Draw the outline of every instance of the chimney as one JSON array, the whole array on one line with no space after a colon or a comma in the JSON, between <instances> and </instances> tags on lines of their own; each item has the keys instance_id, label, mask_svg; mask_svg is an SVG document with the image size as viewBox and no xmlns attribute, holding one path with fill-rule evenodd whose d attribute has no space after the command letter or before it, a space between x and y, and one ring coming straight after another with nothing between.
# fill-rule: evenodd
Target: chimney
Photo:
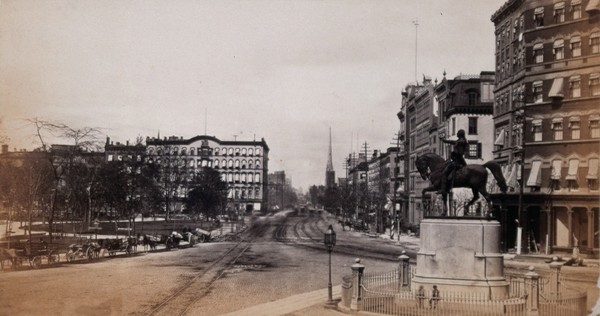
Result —
<instances>
[{"instance_id":1,"label":"chimney","mask_svg":"<svg viewBox=\"0 0 600 316\"><path fill-rule=\"evenodd\" d=\"M9 146L7 144L3 144L2 147L2 153L8 153L9 149Z\"/></svg>"}]
</instances>

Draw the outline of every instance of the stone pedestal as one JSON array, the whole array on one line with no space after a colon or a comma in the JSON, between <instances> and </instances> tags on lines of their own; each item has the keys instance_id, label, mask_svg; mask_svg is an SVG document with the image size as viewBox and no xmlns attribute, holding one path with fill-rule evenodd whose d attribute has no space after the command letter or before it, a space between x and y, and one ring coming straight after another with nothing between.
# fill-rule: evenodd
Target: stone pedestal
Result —
<instances>
[{"instance_id":1,"label":"stone pedestal","mask_svg":"<svg viewBox=\"0 0 600 316\"><path fill-rule=\"evenodd\" d=\"M426 291L432 291L433 285L437 285L438 290L442 293L446 291L478 294L489 299L500 299L508 297L509 285L504 276L503 256L500 252L500 236L501 228L499 222L494 220L464 218L445 218L425 219L421 222L420 237L420 249L417 255L417 268L411 284L414 293L422 285Z\"/></svg>"}]
</instances>

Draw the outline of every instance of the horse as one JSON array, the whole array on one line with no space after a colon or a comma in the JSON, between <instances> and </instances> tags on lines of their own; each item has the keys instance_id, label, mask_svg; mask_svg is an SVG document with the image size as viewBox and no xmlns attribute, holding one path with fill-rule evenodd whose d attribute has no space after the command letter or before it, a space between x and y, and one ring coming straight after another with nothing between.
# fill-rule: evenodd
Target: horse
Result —
<instances>
[{"instance_id":1,"label":"horse","mask_svg":"<svg viewBox=\"0 0 600 316\"><path fill-rule=\"evenodd\" d=\"M490 170L502 192L506 193L508 187L504 178L499 164L494 161L488 161L482 165L476 164L467 165L455 171L452 187L471 188L474 197L467 203L467 207L471 206L478 199L480 194L484 197L489 207L487 216L489 216L491 211L491 203L489 194L486 190L486 187L488 174L486 169ZM451 161L447 161L439 155L432 153L427 153L415 159L415 165L421 176L424 180L430 179L430 186L422 190L423 198L427 192L440 190L442 181L449 181L448 177L444 179L443 172L447 164L454 163ZM444 202L443 216L447 215L447 208L445 202L447 198L447 193L442 191L442 198Z\"/></svg>"},{"instance_id":2,"label":"horse","mask_svg":"<svg viewBox=\"0 0 600 316\"><path fill-rule=\"evenodd\" d=\"M150 251L155 251L157 248L157 243L154 236L144 235L143 238L144 251L147 252L148 252L148 248L150 248Z\"/></svg>"}]
</instances>

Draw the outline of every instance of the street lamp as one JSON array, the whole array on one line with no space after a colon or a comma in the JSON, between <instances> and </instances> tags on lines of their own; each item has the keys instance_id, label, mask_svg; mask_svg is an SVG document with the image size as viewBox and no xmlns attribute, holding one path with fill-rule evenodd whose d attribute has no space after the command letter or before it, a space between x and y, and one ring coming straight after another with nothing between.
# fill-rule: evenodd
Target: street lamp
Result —
<instances>
[{"instance_id":1,"label":"street lamp","mask_svg":"<svg viewBox=\"0 0 600 316\"><path fill-rule=\"evenodd\" d=\"M330 224L327 230L324 234L324 243L327 248L329 255L329 272L328 295L328 302L329 304L333 303L332 293L331 270L331 254L333 247L336 243L336 234L333 229L331 224Z\"/></svg>"}]
</instances>

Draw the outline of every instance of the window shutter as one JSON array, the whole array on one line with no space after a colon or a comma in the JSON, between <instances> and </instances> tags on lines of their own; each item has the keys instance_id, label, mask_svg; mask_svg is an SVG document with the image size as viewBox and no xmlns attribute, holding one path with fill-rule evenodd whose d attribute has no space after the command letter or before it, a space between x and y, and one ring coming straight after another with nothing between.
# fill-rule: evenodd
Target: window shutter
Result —
<instances>
[{"instance_id":1,"label":"window shutter","mask_svg":"<svg viewBox=\"0 0 600 316\"><path fill-rule=\"evenodd\" d=\"M477 158L482 158L482 143L477 143Z\"/></svg>"}]
</instances>

